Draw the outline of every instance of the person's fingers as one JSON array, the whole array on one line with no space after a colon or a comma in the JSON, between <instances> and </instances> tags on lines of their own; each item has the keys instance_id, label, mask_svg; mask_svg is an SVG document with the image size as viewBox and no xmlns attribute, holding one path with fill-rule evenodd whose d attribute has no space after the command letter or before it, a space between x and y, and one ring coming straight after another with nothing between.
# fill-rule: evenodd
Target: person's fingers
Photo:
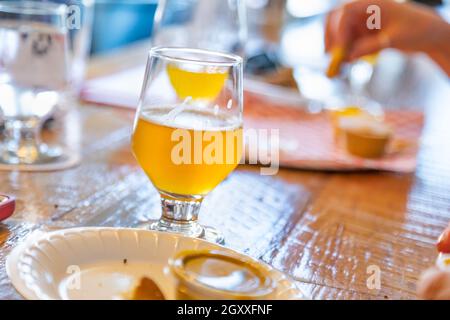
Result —
<instances>
[{"instance_id":1,"label":"person's fingers","mask_svg":"<svg viewBox=\"0 0 450 320\"><path fill-rule=\"evenodd\" d=\"M351 18L349 15L350 10L344 8L344 9L340 10L335 13L334 18L331 25L332 29L331 32L333 41L332 48L347 48L351 41Z\"/></svg>"},{"instance_id":2,"label":"person's fingers","mask_svg":"<svg viewBox=\"0 0 450 320\"><path fill-rule=\"evenodd\" d=\"M333 35L332 28L333 30L333 25L335 25L336 14L336 10L334 10L329 12L326 18L325 23L325 30L324 40L325 48L325 52L328 52L333 46Z\"/></svg>"},{"instance_id":3,"label":"person's fingers","mask_svg":"<svg viewBox=\"0 0 450 320\"><path fill-rule=\"evenodd\" d=\"M353 41L352 39L355 34L353 26L360 24L359 6L355 3L348 3L330 15L327 24L328 39L326 45L328 46L328 50L331 54L330 62L326 73L328 77L332 78L333 77L340 73L341 66L344 61L348 60L348 51Z\"/></svg>"},{"instance_id":4,"label":"person's fingers","mask_svg":"<svg viewBox=\"0 0 450 320\"><path fill-rule=\"evenodd\" d=\"M422 299L450 299L450 273L439 269L434 267L425 271L421 276L417 285L417 292L418 296Z\"/></svg>"},{"instance_id":5,"label":"person's fingers","mask_svg":"<svg viewBox=\"0 0 450 320\"><path fill-rule=\"evenodd\" d=\"M436 300L450 300L450 287L445 287L447 288L443 290L436 296Z\"/></svg>"},{"instance_id":6,"label":"person's fingers","mask_svg":"<svg viewBox=\"0 0 450 320\"><path fill-rule=\"evenodd\" d=\"M326 27L326 43L327 51L338 47L344 49L345 51L349 51L355 41L360 38L364 38L371 35L374 32L367 27L367 17L368 19L367 9L373 0L360 0L358 1L352 1L345 4L328 16ZM345 59L348 60L347 53Z\"/></svg>"},{"instance_id":7,"label":"person's fingers","mask_svg":"<svg viewBox=\"0 0 450 320\"><path fill-rule=\"evenodd\" d=\"M378 33L373 35L359 38L353 43L349 51L348 55L348 59L351 61L359 58L366 55L376 53L383 49L390 47L390 38L386 34Z\"/></svg>"},{"instance_id":8,"label":"person's fingers","mask_svg":"<svg viewBox=\"0 0 450 320\"><path fill-rule=\"evenodd\" d=\"M334 45L336 47L349 48L358 35L364 34L368 30L366 25L367 19L367 1L363 0L359 1L347 2L341 9L337 11L333 20L332 30Z\"/></svg>"}]
</instances>

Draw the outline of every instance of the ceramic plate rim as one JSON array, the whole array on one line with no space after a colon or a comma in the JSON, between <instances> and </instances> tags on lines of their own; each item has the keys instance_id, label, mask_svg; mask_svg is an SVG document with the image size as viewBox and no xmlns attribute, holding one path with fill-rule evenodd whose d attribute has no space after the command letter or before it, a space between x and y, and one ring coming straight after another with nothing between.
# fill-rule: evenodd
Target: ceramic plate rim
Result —
<instances>
[{"instance_id":1,"label":"ceramic plate rim","mask_svg":"<svg viewBox=\"0 0 450 320\"><path fill-rule=\"evenodd\" d=\"M14 248L7 257L5 265L7 274L13 286L25 299L34 300L39 300L41 299L37 293L25 283L24 279L21 277L18 263L27 250L32 247L36 243L42 240L47 239L55 235L69 233L73 233L89 231L93 232L106 231L118 231L147 232L152 233L158 236L168 237L172 237L176 239L183 238L198 241L207 245L219 248L236 254L248 256L246 254L224 246L201 239L185 237L181 235L143 229L124 227L75 227L46 232L36 230L32 232L25 238L23 242ZM269 267L280 279L288 281L294 289L298 291L297 299L309 299L305 293L299 288L294 279L277 269L258 259L251 257L254 260Z\"/></svg>"}]
</instances>

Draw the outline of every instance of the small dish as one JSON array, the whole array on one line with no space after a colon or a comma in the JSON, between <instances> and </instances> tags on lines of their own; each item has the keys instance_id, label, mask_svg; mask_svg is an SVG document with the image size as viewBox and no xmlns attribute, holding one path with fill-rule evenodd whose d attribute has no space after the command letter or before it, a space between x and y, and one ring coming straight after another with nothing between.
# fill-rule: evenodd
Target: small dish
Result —
<instances>
[{"instance_id":1,"label":"small dish","mask_svg":"<svg viewBox=\"0 0 450 320\"><path fill-rule=\"evenodd\" d=\"M2 221L6 219L11 216L14 212L15 208L15 201L14 197L3 195L0 194L0 221Z\"/></svg>"},{"instance_id":2,"label":"small dish","mask_svg":"<svg viewBox=\"0 0 450 320\"><path fill-rule=\"evenodd\" d=\"M237 252L218 245L201 240L172 234L141 229L119 228L88 227L61 230L44 233L32 234L25 242L14 249L8 257L6 263L7 273L16 289L27 299L105 299L123 299L143 276L151 278L160 288L167 299L175 299L175 280L169 270L168 262L176 253L186 250L220 250L239 256ZM275 299L306 299L306 297L293 281L277 270L268 266L276 283Z\"/></svg>"},{"instance_id":3,"label":"small dish","mask_svg":"<svg viewBox=\"0 0 450 320\"><path fill-rule=\"evenodd\" d=\"M276 285L272 279L271 270L259 262L246 256L242 255L237 256L224 251L216 250L193 250L188 251L182 251L169 261L170 269L177 282L177 299L186 300L270 300L276 291Z\"/></svg>"}]
</instances>

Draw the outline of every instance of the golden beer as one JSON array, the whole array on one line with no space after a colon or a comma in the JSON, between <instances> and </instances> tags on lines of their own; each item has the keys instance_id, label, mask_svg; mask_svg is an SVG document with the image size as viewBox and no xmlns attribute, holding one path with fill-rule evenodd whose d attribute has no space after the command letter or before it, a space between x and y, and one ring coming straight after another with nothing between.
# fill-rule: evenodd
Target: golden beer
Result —
<instances>
[{"instance_id":1,"label":"golden beer","mask_svg":"<svg viewBox=\"0 0 450 320\"><path fill-rule=\"evenodd\" d=\"M141 96L135 119L131 144L134 156L161 196L161 216L158 220L148 221L142 226L153 230L181 234L185 236L202 238L212 242L223 243L224 237L211 226L202 226L197 222L203 198L231 173L240 162L243 151L243 132L242 128L243 108L243 62L241 57L235 55L193 48L185 48L155 47L150 50Z\"/></svg>"},{"instance_id":2,"label":"golden beer","mask_svg":"<svg viewBox=\"0 0 450 320\"><path fill-rule=\"evenodd\" d=\"M132 150L140 165L157 189L164 192L178 195L201 196L206 195L232 172L239 163L242 153L242 131L241 122L236 119L209 111L198 109L191 109L183 110L175 115L171 115L167 108L154 108L142 111L136 122L132 142Z\"/></svg>"},{"instance_id":3,"label":"golden beer","mask_svg":"<svg viewBox=\"0 0 450 320\"><path fill-rule=\"evenodd\" d=\"M202 99L213 100L218 96L224 85L228 77L228 72L217 72L218 70L200 70L195 71L184 70L174 65L170 64L167 67L167 72L170 82L178 96L183 99L189 97L193 99Z\"/></svg>"}]
</instances>

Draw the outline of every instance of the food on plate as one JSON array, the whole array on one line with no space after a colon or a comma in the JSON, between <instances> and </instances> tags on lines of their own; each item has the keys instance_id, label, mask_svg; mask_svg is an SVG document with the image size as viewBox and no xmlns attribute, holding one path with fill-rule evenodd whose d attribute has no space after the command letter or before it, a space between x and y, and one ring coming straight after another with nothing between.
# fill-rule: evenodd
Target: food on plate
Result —
<instances>
[{"instance_id":1,"label":"food on plate","mask_svg":"<svg viewBox=\"0 0 450 320\"><path fill-rule=\"evenodd\" d=\"M366 116L355 116L353 117L340 118L339 123L339 129L342 133L346 150L353 155L366 158L377 158L382 156L385 152L392 135L392 130L386 123Z\"/></svg>"},{"instance_id":2,"label":"food on plate","mask_svg":"<svg viewBox=\"0 0 450 320\"><path fill-rule=\"evenodd\" d=\"M127 295L132 300L166 300L162 292L155 282L149 278L143 277L138 284L131 293Z\"/></svg>"},{"instance_id":3,"label":"food on plate","mask_svg":"<svg viewBox=\"0 0 450 320\"><path fill-rule=\"evenodd\" d=\"M270 270L265 266L250 258L239 255L234 255L224 252L216 250L201 250L199 251L187 251L179 253L175 258L170 261L171 270L177 281L177 299L188 300L213 299L227 299L231 300L256 299L270 299L273 295L275 291L275 282L271 277Z\"/></svg>"}]
</instances>

